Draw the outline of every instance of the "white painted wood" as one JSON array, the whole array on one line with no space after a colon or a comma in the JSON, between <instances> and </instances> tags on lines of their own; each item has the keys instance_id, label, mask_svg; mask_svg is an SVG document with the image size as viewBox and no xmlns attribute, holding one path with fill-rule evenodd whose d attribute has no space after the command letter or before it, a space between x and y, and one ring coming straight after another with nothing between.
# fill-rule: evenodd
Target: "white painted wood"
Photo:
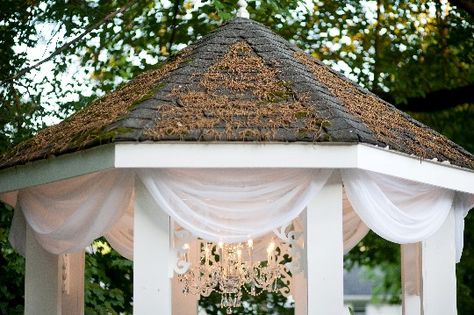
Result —
<instances>
[{"instance_id":1,"label":"white painted wood","mask_svg":"<svg viewBox=\"0 0 474 315\"><path fill-rule=\"evenodd\" d=\"M455 229L454 214L452 210L442 227L432 236L428 239L422 242L422 295L423 315L457 315L456 302L456 283L455 260Z\"/></svg>"},{"instance_id":2,"label":"white painted wood","mask_svg":"<svg viewBox=\"0 0 474 315\"><path fill-rule=\"evenodd\" d=\"M440 163L421 159L401 153L365 144L327 144L299 143L194 143L182 142L178 143L119 143L102 146L45 160L30 163L26 165L10 168L0 171L0 192L7 192L31 186L60 180L111 168L142 168L151 167L170 168L174 167L185 168L201 167L224 168L272 168L276 167L295 168L359 168L439 186L469 193L474 193L474 171Z\"/></svg>"},{"instance_id":3,"label":"white painted wood","mask_svg":"<svg viewBox=\"0 0 474 315\"><path fill-rule=\"evenodd\" d=\"M307 208L307 221L306 225L307 235L306 249L307 253L307 296L308 305L307 314L339 315L344 313L343 290L343 228L342 224L343 220L342 195L342 183L340 177L335 174L330 178L328 182L318 195L314 197Z\"/></svg>"},{"instance_id":4,"label":"white painted wood","mask_svg":"<svg viewBox=\"0 0 474 315\"><path fill-rule=\"evenodd\" d=\"M116 144L116 153L115 168L150 168L154 167L171 168L175 167L184 168L204 168L208 167L217 168L231 168L235 167L258 168L282 167L289 168L302 168L306 167L323 168L356 167L356 145L351 144L337 145L317 145L305 143L270 143L266 144L250 143L227 143L152 143Z\"/></svg>"},{"instance_id":5,"label":"white painted wood","mask_svg":"<svg viewBox=\"0 0 474 315\"><path fill-rule=\"evenodd\" d=\"M157 314L164 315L172 315L172 290L170 272L171 261L170 248L170 238L169 233L170 225L169 216L160 210L141 182L137 178L135 189L134 228L134 286L133 290L134 300L133 304L134 314L147 315Z\"/></svg>"},{"instance_id":6,"label":"white painted wood","mask_svg":"<svg viewBox=\"0 0 474 315\"><path fill-rule=\"evenodd\" d=\"M421 259L421 243L413 243L411 244L405 244L401 245L401 271L402 303L402 309L403 315L422 315L421 300L421 283L422 281L421 276L422 272Z\"/></svg>"},{"instance_id":7,"label":"white painted wood","mask_svg":"<svg viewBox=\"0 0 474 315\"><path fill-rule=\"evenodd\" d=\"M114 145L105 145L102 146L74 153L64 155L57 157L30 163L20 166L5 169L0 171L0 192L7 192L31 186L52 182L111 168L114 166Z\"/></svg>"},{"instance_id":8,"label":"white painted wood","mask_svg":"<svg viewBox=\"0 0 474 315\"><path fill-rule=\"evenodd\" d=\"M181 292L183 287L181 283L180 284L176 275L174 275L172 282L173 289L172 298L172 311L173 315L180 315L184 314L189 315L198 315L198 306L199 296L191 294L185 295ZM200 264L200 245L199 241L195 240L190 244L189 259L193 267Z\"/></svg>"},{"instance_id":9,"label":"white painted wood","mask_svg":"<svg viewBox=\"0 0 474 315\"><path fill-rule=\"evenodd\" d=\"M27 227L26 234L26 242L25 281L25 315L61 315L61 271L60 256L51 254L42 248L36 240L34 235L30 228Z\"/></svg>"},{"instance_id":10,"label":"white painted wood","mask_svg":"<svg viewBox=\"0 0 474 315\"><path fill-rule=\"evenodd\" d=\"M295 302L295 308L294 315L308 315L307 304L307 296L308 298L307 289L307 281L303 272L298 274L293 276L292 281L292 289L291 287L292 296Z\"/></svg>"},{"instance_id":11,"label":"white painted wood","mask_svg":"<svg viewBox=\"0 0 474 315\"><path fill-rule=\"evenodd\" d=\"M397 152L363 144L359 144L357 153L358 159L357 166L358 168L371 171L437 186L469 193L474 193L474 171L454 166L422 159Z\"/></svg>"},{"instance_id":12,"label":"white painted wood","mask_svg":"<svg viewBox=\"0 0 474 315\"><path fill-rule=\"evenodd\" d=\"M293 298L295 302L295 308L294 315L308 315L307 305L308 301L307 276L307 258L305 250L301 258L300 257L303 269L303 272L293 275L292 282L291 293ZM298 230L303 232L303 237L298 240L299 246L306 249L307 237L307 211L306 209L298 216L302 226Z\"/></svg>"},{"instance_id":13,"label":"white painted wood","mask_svg":"<svg viewBox=\"0 0 474 315\"><path fill-rule=\"evenodd\" d=\"M62 294L61 298L62 312L63 315L79 315L84 314L84 276L85 254L83 250L82 252L62 255L60 260L62 273L61 278L61 284Z\"/></svg>"},{"instance_id":14,"label":"white painted wood","mask_svg":"<svg viewBox=\"0 0 474 315\"><path fill-rule=\"evenodd\" d=\"M365 144L353 144L269 143L264 144L248 143L145 143L135 144L125 143L116 145L115 168L141 168L154 167L171 168L175 167L186 168L200 167L227 168L245 167L250 168L282 167L295 168L358 168L456 190L470 193L474 193L474 172L470 170L436 162L424 160L405 154Z\"/></svg>"}]
</instances>

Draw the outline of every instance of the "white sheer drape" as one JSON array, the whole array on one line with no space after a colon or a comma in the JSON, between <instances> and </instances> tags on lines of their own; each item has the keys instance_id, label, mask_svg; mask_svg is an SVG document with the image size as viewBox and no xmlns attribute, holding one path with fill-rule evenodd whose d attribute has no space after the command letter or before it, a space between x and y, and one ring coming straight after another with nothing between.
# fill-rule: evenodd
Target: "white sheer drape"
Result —
<instances>
[{"instance_id":1,"label":"white sheer drape","mask_svg":"<svg viewBox=\"0 0 474 315\"><path fill-rule=\"evenodd\" d=\"M458 263L461 259L464 243L464 220L468 213L470 209L474 208L474 195L470 194L463 193L457 192L454 199L453 205L455 221L455 229L456 255L456 259Z\"/></svg>"},{"instance_id":2,"label":"white sheer drape","mask_svg":"<svg viewBox=\"0 0 474 315\"><path fill-rule=\"evenodd\" d=\"M138 175L161 209L168 213L178 224L195 235L211 241L220 242L241 242L251 238L257 238L280 226L286 224L298 216L305 208L311 198L324 186L332 171L325 169L269 169L265 170L245 169L150 169L138 171Z\"/></svg>"},{"instance_id":3,"label":"white sheer drape","mask_svg":"<svg viewBox=\"0 0 474 315\"><path fill-rule=\"evenodd\" d=\"M136 171L157 204L157 208L166 211L177 223L198 236L211 241L237 242L263 235L297 217L323 186L333 171L322 169L145 169ZM75 178L25 189L18 193L18 203L11 229L10 241L21 254L24 248L25 224L30 225L41 245L50 252L58 254L82 249L97 237L106 236L112 246L127 258L133 258L133 190L135 174L129 170L114 170ZM468 210L474 206L474 195L464 194L441 188L366 171L352 170L341 170L346 196L344 201L344 246L346 252L365 236L369 228L390 241L403 244L424 240L438 230L445 220L450 209L454 209L456 221L456 248L459 260L462 251L464 222ZM2 197L15 206L16 193L11 193Z\"/></svg>"},{"instance_id":4,"label":"white sheer drape","mask_svg":"<svg viewBox=\"0 0 474 315\"><path fill-rule=\"evenodd\" d=\"M362 240L367 234L370 230L367 226L361 219L354 210L350 202L347 197L344 189L343 202L343 231L344 251L345 255Z\"/></svg>"},{"instance_id":5,"label":"white sheer drape","mask_svg":"<svg viewBox=\"0 0 474 315\"><path fill-rule=\"evenodd\" d=\"M113 248L119 252L120 254L128 259L133 260L133 209L129 208L119 221L105 236ZM353 247L357 245L362 238L369 232L369 229L353 210L351 205L346 196L344 196L343 205L343 223L344 233L343 237L344 245L344 253L348 253ZM261 255L266 255L266 247L271 238L275 236L269 233L266 238L263 238L261 250L263 254ZM299 219L293 222L298 225L299 231L303 230L302 224ZM254 244L256 253L258 243L256 239Z\"/></svg>"},{"instance_id":6,"label":"white sheer drape","mask_svg":"<svg viewBox=\"0 0 474 315\"><path fill-rule=\"evenodd\" d=\"M125 171L110 171L106 172L91 174L62 181L21 190L18 195L18 209L21 209L21 213L16 213L12 228L10 240L13 246L24 253L24 244L25 222L29 225L34 232L37 240L45 249L52 253L57 254L82 250L95 239L105 234L132 205L134 180L133 173Z\"/></svg>"},{"instance_id":7,"label":"white sheer drape","mask_svg":"<svg viewBox=\"0 0 474 315\"><path fill-rule=\"evenodd\" d=\"M454 191L438 187L393 177L387 176L372 172L354 169L343 171L342 176L346 193L355 211L368 227L383 238L396 243L402 244L419 242L426 239L437 231L445 221L450 210L454 208L453 203L456 195ZM464 228L463 220L472 205L466 199L473 195L465 195L456 197L457 213L462 213L456 217L456 243L457 261L459 261L463 246L462 237Z\"/></svg>"}]
</instances>

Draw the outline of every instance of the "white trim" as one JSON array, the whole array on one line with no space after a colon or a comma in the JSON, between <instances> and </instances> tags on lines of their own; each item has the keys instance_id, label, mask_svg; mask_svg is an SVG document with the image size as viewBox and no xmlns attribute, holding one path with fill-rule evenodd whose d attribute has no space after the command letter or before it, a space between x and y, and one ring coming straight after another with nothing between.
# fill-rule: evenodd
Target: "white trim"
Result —
<instances>
[{"instance_id":1,"label":"white trim","mask_svg":"<svg viewBox=\"0 0 474 315\"><path fill-rule=\"evenodd\" d=\"M5 169L0 171L0 192L5 192L14 191L23 188L33 186L65 179L111 168L113 168L114 156L115 152L114 145L105 145L86 150L30 163Z\"/></svg>"},{"instance_id":2,"label":"white trim","mask_svg":"<svg viewBox=\"0 0 474 315\"><path fill-rule=\"evenodd\" d=\"M116 144L115 168L243 168L345 168L356 167L357 146L349 144L334 145L303 143L232 143L228 142L218 143L179 143L164 143L158 144L154 143Z\"/></svg>"},{"instance_id":3,"label":"white trim","mask_svg":"<svg viewBox=\"0 0 474 315\"><path fill-rule=\"evenodd\" d=\"M188 142L158 143L127 143L126 142L102 146L82 151L6 169L0 172L0 192L7 192L31 186L55 181L111 168L279 168L357 168L368 170L469 193L474 193L474 171L442 163L424 160L405 154L365 144L303 143L260 143L224 142L192 143Z\"/></svg>"},{"instance_id":4,"label":"white trim","mask_svg":"<svg viewBox=\"0 0 474 315\"><path fill-rule=\"evenodd\" d=\"M261 168L358 168L460 191L474 194L474 171L442 163L426 160L371 145L361 144L263 143L223 143L150 143L116 144L115 164L116 168Z\"/></svg>"},{"instance_id":5,"label":"white trim","mask_svg":"<svg viewBox=\"0 0 474 315\"><path fill-rule=\"evenodd\" d=\"M427 160L390 150L385 149L378 147L358 144L358 168L393 176L446 188L470 193L474 193L474 172L470 170L438 162Z\"/></svg>"}]
</instances>

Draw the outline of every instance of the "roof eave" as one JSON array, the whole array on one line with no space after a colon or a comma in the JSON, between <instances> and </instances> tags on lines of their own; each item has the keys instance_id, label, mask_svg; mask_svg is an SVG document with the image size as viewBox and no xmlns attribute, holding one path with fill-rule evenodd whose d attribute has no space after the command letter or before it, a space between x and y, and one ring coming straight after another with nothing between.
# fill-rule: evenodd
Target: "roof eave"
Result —
<instances>
[{"instance_id":1,"label":"roof eave","mask_svg":"<svg viewBox=\"0 0 474 315\"><path fill-rule=\"evenodd\" d=\"M474 193L474 171L469 169L427 160L371 145L352 143L306 143L302 142L284 143L213 142L201 143L184 142L136 143L121 142L102 146L9 168L0 171L0 193L10 192L32 186L52 182L99 171L111 169L158 168L331 168L338 169L357 168L438 186L467 193Z\"/></svg>"}]
</instances>

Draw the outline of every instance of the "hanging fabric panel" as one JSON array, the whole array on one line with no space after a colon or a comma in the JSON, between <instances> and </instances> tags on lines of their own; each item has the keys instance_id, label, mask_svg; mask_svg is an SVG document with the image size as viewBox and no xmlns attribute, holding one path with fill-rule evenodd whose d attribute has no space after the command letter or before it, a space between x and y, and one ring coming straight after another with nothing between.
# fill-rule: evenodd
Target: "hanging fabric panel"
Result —
<instances>
[{"instance_id":1,"label":"hanging fabric panel","mask_svg":"<svg viewBox=\"0 0 474 315\"><path fill-rule=\"evenodd\" d=\"M354 210L352 206L347 197L344 189L343 198L343 231L344 251L345 255L360 242L367 234L370 230L367 226L361 219Z\"/></svg>"},{"instance_id":2,"label":"hanging fabric panel","mask_svg":"<svg viewBox=\"0 0 474 315\"><path fill-rule=\"evenodd\" d=\"M161 209L168 213L178 224L195 235L210 241L241 242L251 238L257 238L289 222L295 218L304 210L310 199L318 193L324 185L333 170L321 169L166 169L148 169L138 171L139 176L150 193Z\"/></svg>"},{"instance_id":3,"label":"hanging fabric panel","mask_svg":"<svg viewBox=\"0 0 474 315\"><path fill-rule=\"evenodd\" d=\"M10 240L15 248L24 248L24 244L17 244L16 241L24 242L24 237L17 235L25 232L26 222L34 233L37 240L47 251L57 254L82 250L95 239L105 234L132 205L133 197L134 175L128 171L121 171L115 170L106 172L86 175L44 185L37 186L22 190L18 194L18 212L21 208L21 214L16 214L18 220L14 220Z\"/></svg>"},{"instance_id":4,"label":"hanging fabric panel","mask_svg":"<svg viewBox=\"0 0 474 315\"><path fill-rule=\"evenodd\" d=\"M455 221L455 227L456 257L456 261L459 262L461 258L464 244L464 220L468 213L470 209L474 208L474 195L458 192L456 192L453 205Z\"/></svg>"},{"instance_id":5,"label":"hanging fabric panel","mask_svg":"<svg viewBox=\"0 0 474 315\"><path fill-rule=\"evenodd\" d=\"M401 244L418 242L426 239L437 231L445 221L453 205L454 191L449 190L438 187L362 170L352 169L343 171L342 176L348 198L356 212L369 228L382 237L390 241ZM457 239L456 249L458 252L462 251L462 243ZM461 212L469 210L466 204L460 204ZM458 222L459 234L463 233L460 222Z\"/></svg>"},{"instance_id":6,"label":"hanging fabric panel","mask_svg":"<svg viewBox=\"0 0 474 315\"><path fill-rule=\"evenodd\" d=\"M133 212L130 208L109 232L107 233L106 238L114 249L127 259L133 260ZM354 211L345 194L344 196L343 203L343 231L344 253L347 253L361 241L370 230ZM303 224L299 218L293 221L295 225L297 225L299 231L304 231ZM269 241L275 235L271 234L268 234L262 244L268 245ZM266 255L266 248L261 247L263 255ZM255 246L257 246L257 242L255 240Z\"/></svg>"},{"instance_id":7,"label":"hanging fabric panel","mask_svg":"<svg viewBox=\"0 0 474 315\"><path fill-rule=\"evenodd\" d=\"M136 172L156 202L158 211L163 210L181 226L197 236L210 241L239 242L264 235L296 218L324 186L332 171L327 169L143 169ZM39 242L49 252L57 254L81 250L97 237L105 236L114 248L127 258L133 258L133 201L134 173L129 170L113 170L28 188L16 193L2 194L3 199L16 207L10 235L10 242L20 253L24 253L25 230L28 223ZM362 170L350 169L341 171L346 196L344 202L344 246L346 253L365 236L369 228L387 240L402 244L422 241L437 231L445 220L450 210L454 209L456 228L456 250L458 260L462 254L464 218L470 208L474 207L474 195L456 192L438 187Z\"/></svg>"},{"instance_id":8,"label":"hanging fabric panel","mask_svg":"<svg viewBox=\"0 0 474 315\"><path fill-rule=\"evenodd\" d=\"M105 237L111 246L121 255L129 260L133 260L133 230L134 226L133 215L134 212L133 205L131 205L115 224L107 233Z\"/></svg>"}]
</instances>

